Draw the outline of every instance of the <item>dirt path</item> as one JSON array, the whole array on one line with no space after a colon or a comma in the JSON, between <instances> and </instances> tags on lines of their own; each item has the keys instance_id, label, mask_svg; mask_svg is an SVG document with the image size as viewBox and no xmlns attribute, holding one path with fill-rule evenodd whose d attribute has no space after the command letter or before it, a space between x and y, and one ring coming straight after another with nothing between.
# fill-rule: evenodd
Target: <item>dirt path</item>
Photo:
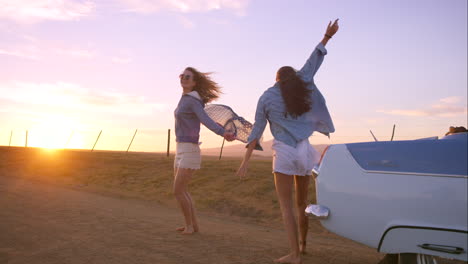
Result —
<instances>
[{"instance_id":1,"label":"dirt path","mask_svg":"<svg viewBox=\"0 0 468 264\"><path fill-rule=\"evenodd\" d=\"M0 263L20 264L45 263L49 264L60 263L123 263L127 264L136 263L142 264L149 263L220 263L272 263L272 259L287 253L286 238L283 230L256 225L225 217L214 217L207 214L200 214L201 233L191 236L183 236L172 230L181 223L181 216L178 210L138 200L120 199L62 187L16 179L12 177L0 177ZM309 253L305 256L304 263L354 263L358 264L377 263L382 256L373 250L323 231L312 231L309 235Z\"/></svg>"}]
</instances>

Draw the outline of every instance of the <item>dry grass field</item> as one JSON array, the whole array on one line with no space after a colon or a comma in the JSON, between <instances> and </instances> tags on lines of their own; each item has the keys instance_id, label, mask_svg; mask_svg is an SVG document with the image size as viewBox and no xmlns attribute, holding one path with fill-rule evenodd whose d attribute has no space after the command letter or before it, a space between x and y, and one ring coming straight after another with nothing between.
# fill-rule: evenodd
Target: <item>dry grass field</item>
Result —
<instances>
[{"instance_id":1,"label":"dry grass field","mask_svg":"<svg viewBox=\"0 0 468 264\"><path fill-rule=\"evenodd\" d=\"M220 160L216 157L204 156L202 169L197 172L190 187L200 217L201 233L186 238L173 230L183 222L172 194L173 166L173 157L167 157L163 154L147 153L95 152L71 150L60 150L52 151L32 148L0 147L0 263L199 263L271 263L272 259L288 253L285 234L282 225L271 172L271 159L263 157L253 158L250 168L249 178L241 181L234 175L241 158L227 157ZM311 220L308 243L310 251L304 257L304 263L343 263L370 264L379 262L383 255L370 248L335 235L323 229L318 221ZM310 187L310 202L314 202L315 192L313 182Z\"/></svg>"},{"instance_id":2,"label":"dry grass field","mask_svg":"<svg viewBox=\"0 0 468 264\"><path fill-rule=\"evenodd\" d=\"M0 175L5 175L75 187L91 191L124 197L155 201L168 206L176 206L172 192L173 170L173 156L168 157L164 154L154 153L95 152L74 150L48 150L29 148L15 148L1 147L0 152ZM279 205L276 198L271 170L271 159L262 157L252 159L248 178L241 181L235 176L235 172L240 163L241 159L232 157L224 157L220 160L214 156L203 156L202 169L197 172L190 185L190 191L196 202L196 207L203 211L208 211L249 218L255 221L268 223L280 221ZM312 185L310 198L316 197Z\"/></svg>"}]
</instances>

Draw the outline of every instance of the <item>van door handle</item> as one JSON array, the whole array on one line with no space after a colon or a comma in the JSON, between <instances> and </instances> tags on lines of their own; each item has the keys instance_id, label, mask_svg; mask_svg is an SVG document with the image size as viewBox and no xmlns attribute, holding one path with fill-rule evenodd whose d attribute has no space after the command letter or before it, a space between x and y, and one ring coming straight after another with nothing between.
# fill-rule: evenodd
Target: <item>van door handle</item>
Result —
<instances>
[{"instance_id":1,"label":"van door handle","mask_svg":"<svg viewBox=\"0 0 468 264\"><path fill-rule=\"evenodd\" d=\"M450 246L442 245L429 244L425 243L426 244L419 245L417 246L424 249L442 252L453 254L460 254L465 252L463 248Z\"/></svg>"}]
</instances>

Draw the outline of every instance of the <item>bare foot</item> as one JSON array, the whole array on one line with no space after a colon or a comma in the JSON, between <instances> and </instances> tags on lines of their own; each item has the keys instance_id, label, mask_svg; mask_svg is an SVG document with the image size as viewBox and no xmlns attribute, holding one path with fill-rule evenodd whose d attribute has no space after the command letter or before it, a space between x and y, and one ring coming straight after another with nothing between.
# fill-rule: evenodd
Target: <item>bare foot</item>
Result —
<instances>
[{"instance_id":1,"label":"bare foot","mask_svg":"<svg viewBox=\"0 0 468 264\"><path fill-rule=\"evenodd\" d=\"M185 227L182 233L182 234L187 235L193 234L195 232L193 227L189 226L191 227Z\"/></svg>"},{"instance_id":2,"label":"bare foot","mask_svg":"<svg viewBox=\"0 0 468 264\"><path fill-rule=\"evenodd\" d=\"M278 259L274 260L274 262L279 263L299 264L303 263L302 262L302 260L300 256L293 256L293 254L289 254L289 255L284 256Z\"/></svg>"},{"instance_id":3,"label":"bare foot","mask_svg":"<svg viewBox=\"0 0 468 264\"><path fill-rule=\"evenodd\" d=\"M306 247L306 241L300 241L299 244L300 253L303 254L307 254Z\"/></svg>"},{"instance_id":4,"label":"bare foot","mask_svg":"<svg viewBox=\"0 0 468 264\"><path fill-rule=\"evenodd\" d=\"M176 231L180 231L181 232L185 230L185 227L183 226L181 227L176 228ZM195 227L193 228L194 232L198 232L199 230L199 228L197 227Z\"/></svg>"}]
</instances>

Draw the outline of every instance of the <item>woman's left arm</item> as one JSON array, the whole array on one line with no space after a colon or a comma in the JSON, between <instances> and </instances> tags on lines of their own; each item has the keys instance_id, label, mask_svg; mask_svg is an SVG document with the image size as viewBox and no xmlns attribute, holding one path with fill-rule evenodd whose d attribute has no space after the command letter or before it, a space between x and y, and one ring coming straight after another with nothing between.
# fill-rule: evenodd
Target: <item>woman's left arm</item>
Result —
<instances>
[{"instance_id":1,"label":"woman's left arm","mask_svg":"<svg viewBox=\"0 0 468 264\"><path fill-rule=\"evenodd\" d=\"M326 34L325 32L324 37L321 42L322 45L325 46L331 38L335 35L339 28L338 24L338 20L340 19L336 19L332 25L330 21L327 27Z\"/></svg>"},{"instance_id":2,"label":"woman's left arm","mask_svg":"<svg viewBox=\"0 0 468 264\"><path fill-rule=\"evenodd\" d=\"M215 133L219 135L224 137L225 139L229 141L233 141L235 138L232 132L226 132L224 128L209 117L202 106L199 102L192 102L191 107L192 110L196 115L199 119L202 124Z\"/></svg>"},{"instance_id":3,"label":"woman's left arm","mask_svg":"<svg viewBox=\"0 0 468 264\"><path fill-rule=\"evenodd\" d=\"M241 180L246 176L248 168L250 158L253 151L257 146L259 150L263 150L259 144L260 139L266 126L267 122L267 115L264 103L264 93L258 101L255 116L255 122L252 129L251 133L248 138L248 142L247 149L245 153L244 158L236 174Z\"/></svg>"},{"instance_id":4,"label":"woman's left arm","mask_svg":"<svg viewBox=\"0 0 468 264\"><path fill-rule=\"evenodd\" d=\"M331 38L337 31L339 27L338 26L338 18L333 24L329 23L325 34L322 40L316 47L308 59L303 67L298 71L298 75L307 83L312 82L313 78L320 67L324 59L324 57L327 53L325 46Z\"/></svg>"},{"instance_id":5,"label":"woman's left arm","mask_svg":"<svg viewBox=\"0 0 468 264\"><path fill-rule=\"evenodd\" d=\"M253 151L255 147L258 142L258 139L254 139L254 140L250 142L248 146L242 162L236 174L240 179L242 179L246 176L248 168L250 158Z\"/></svg>"}]
</instances>

